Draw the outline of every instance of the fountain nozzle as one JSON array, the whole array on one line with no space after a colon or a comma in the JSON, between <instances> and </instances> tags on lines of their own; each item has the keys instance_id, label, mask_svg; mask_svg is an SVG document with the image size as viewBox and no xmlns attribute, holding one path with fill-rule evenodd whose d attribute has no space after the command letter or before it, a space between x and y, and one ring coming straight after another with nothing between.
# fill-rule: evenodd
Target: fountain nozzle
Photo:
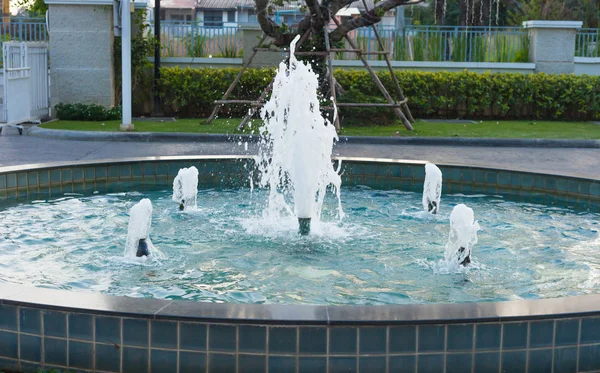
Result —
<instances>
[{"instance_id":1,"label":"fountain nozzle","mask_svg":"<svg viewBox=\"0 0 600 373\"><path fill-rule=\"evenodd\" d=\"M138 243L138 249L137 247L136 257L148 256L150 254L149 251L148 246L145 239L140 239Z\"/></svg>"},{"instance_id":2,"label":"fountain nozzle","mask_svg":"<svg viewBox=\"0 0 600 373\"><path fill-rule=\"evenodd\" d=\"M181 200L179 207L179 210L182 211L185 209L185 200Z\"/></svg>"},{"instance_id":3,"label":"fountain nozzle","mask_svg":"<svg viewBox=\"0 0 600 373\"><path fill-rule=\"evenodd\" d=\"M309 234L310 232L311 218L298 218L299 226L299 233L301 236L305 236Z\"/></svg>"}]
</instances>

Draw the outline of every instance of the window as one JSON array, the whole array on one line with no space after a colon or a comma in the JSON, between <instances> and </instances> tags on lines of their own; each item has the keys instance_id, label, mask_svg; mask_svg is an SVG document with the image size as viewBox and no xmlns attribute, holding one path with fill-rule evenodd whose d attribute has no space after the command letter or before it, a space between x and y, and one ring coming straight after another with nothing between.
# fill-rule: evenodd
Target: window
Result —
<instances>
[{"instance_id":1,"label":"window","mask_svg":"<svg viewBox=\"0 0 600 373\"><path fill-rule=\"evenodd\" d=\"M215 27L222 27L223 25L223 12L221 11L204 11L204 23L206 26Z\"/></svg>"},{"instance_id":2,"label":"window","mask_svg":"<svg viewBox=\"0 0 600 373\"><path fill-rule=\"evenodd\" d=\"M249 9L248 12L248 22L251 23L257 23L257 15L256 17L255 9Z\"/></svg>"},{"instance_id":3,"label":"window","mask_svg":"<svg viewBox=\"0 0 600 373\"><path fill-rule=\"evenodd\" d=\"M229 23L235 22L236 15L236 11L228 11L227 14L227 22L231 22Z\"/></svg>"}]
</instances>

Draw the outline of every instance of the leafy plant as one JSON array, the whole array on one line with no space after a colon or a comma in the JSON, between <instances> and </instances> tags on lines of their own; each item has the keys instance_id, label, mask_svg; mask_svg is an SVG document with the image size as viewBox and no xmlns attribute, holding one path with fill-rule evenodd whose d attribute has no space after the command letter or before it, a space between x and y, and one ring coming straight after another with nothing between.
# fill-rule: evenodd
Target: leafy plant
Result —
<instances>
[{"instance_id":1,"label":"leafy plant","mask_svg":"<svg viewBox=\"0 0 600 373\"><path fill-rule=\"evenodd\" d=\"M121 118L121 107L107 108L103 106L94 104L84 104L80 103L72 104L64 104L60 103L55 106L57 117L62 120L98 121L107 120L117 120Z\"/></svg>"},{"instance_id":2,"label":"leafy plant","mask_svg":"<svg viewBox=\"0 0 600 373\"><path fill-rule=\"evenodd\" d=\"M220 44L218 48L220 52L220 56L226 58L237 58L239 55L237 46L233 43L228 43L222 47Z\"/></svg>"},{"instance_id":3,"label":"leafy plant","mask_svg":"<svg viewBox=\"0 0 600 373\"><path fill-rule=\"evenodd\" d=\"M190 34L189 36L184 39L184 43L187 53L188 57L204 57L206 54L205 47L206 43L206 39L204 35L193 34L195 35Z\"/></svg>"}]
</instances>

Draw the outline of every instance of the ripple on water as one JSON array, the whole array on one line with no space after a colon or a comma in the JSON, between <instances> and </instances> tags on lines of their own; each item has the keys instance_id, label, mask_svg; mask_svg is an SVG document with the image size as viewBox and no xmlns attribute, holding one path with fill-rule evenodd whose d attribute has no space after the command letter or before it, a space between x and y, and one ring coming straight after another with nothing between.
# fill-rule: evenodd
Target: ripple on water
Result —
<instances>
[{"instance_id":1,"label":"ripple on water","mask_svg":"<svg viewBox=\"0 0 600 373\"><path fill-rule=\"evenodd\" d=\"M197 209L181 213L170 199L170 191L119 193L89 196L71 195L47 201L39 200L24 204L7 204L0 212L4 232L0 238L0 281L54 288L163 299L183 299L213 302L322 304L387 304L488 301L515 299L530 299L592 293L600 290L600 215L532 204L507 201L499 196L453 194L443 196L439 215L432 215L421 211L421 194L396 191L375 191L369 188L346 188L341 193L346 217L340 222L335 218L336 202L330 195L326 198L322 222L313 224L311 237L298 237L295 217L270 219L262 215L266 194L259 190L200 190ZM482 229L469 268L448 268L441 260L449 229L449 215L453 206L463 202L472 208ZM130 207L142 198L150 198L154 205L151 241L166 257L124 260L122 256Z\"/></svg>"}]
</instances>

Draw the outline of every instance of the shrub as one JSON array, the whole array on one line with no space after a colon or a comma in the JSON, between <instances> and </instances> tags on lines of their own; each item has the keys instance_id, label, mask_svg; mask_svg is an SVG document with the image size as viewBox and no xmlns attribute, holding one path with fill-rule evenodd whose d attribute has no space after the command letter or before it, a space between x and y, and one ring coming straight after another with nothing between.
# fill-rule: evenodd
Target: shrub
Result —
<instances>
[{"instance_id":1,"label":"shrub","mask_svg":"<svg viewBox=\"0 0 600 373\"><path fill-rule=\"evenodd\" d=\"M534 119L577 120L600 119L600 77L567 75L490 73L395 71L414 117L470 118L475 119ZM208 116L213 109L215 100L219 100L233 81L240 69L236 68L217 69L213 68L197 69L164 67L161 71L160 88L165 114L192 117ZM368 72L359 70L336 70L335 77L347 92L337 99L341 102L386 102ZM246 70L229 99L256 100L274 77L274 69L265 68ZM353 118L353 122L361 121L365 124L380 124L379 118L393 118L392 109L354 108L345 108L340 111L344 118ZM243 115L248 111L249 105L229 105L222 108L223 115ZM396 96L390 72L379 72L378 76L391 95Z\"/></svg>"},{"instance_id":2,"label":"shrub","mask_svg":"<svg viewBox=\"0 0 600 373\"><path fill-rule=\"evenodd\" d=\"M84 104L80 103L72 104L64 104L60 103L55 106L56 114L59 119L64 120L94 121L111 120L116 120L121 119L121 107L107 108L103 106L94 104Z\"/></svg>"}]
</instances>

